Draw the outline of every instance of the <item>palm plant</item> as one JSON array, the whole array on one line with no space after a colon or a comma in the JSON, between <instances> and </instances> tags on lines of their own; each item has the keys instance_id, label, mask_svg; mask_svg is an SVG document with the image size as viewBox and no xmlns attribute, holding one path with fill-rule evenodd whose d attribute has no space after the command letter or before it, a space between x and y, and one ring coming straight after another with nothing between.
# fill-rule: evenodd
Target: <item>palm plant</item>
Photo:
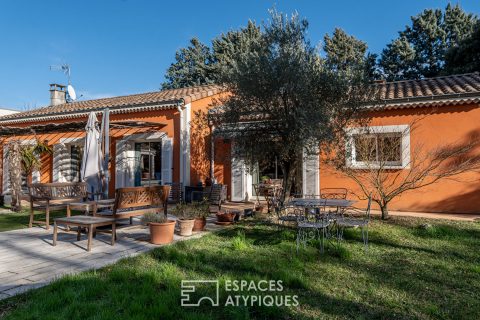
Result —
<instances>
[{"instance_id":1,"label":"palm plant","mask_svg":"<svg viewBox=\"0 0 480 320\"><path fill-rule=\"evenodd\" d=\"M48 144L37 139L35 144L31 145L24 145L18 140L14 140L10 141L7 155L7 159L9 168L9 178L12 196L11 207L12 211L21 211L21 201L20 197L22 192L21 188L22 182L22 173L25 173L28 178L31 175L33 171L41 169L41 156L45 154L52 154L52 149Z\"/></svg>"}]
</instances>

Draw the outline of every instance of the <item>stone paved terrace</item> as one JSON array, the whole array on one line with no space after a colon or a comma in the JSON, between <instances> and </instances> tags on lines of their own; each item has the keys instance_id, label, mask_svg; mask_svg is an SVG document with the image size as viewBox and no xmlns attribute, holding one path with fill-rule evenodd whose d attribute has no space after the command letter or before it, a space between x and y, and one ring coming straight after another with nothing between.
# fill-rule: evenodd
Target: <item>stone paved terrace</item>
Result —
<instances>
[{"instance_id":1,"label":"stone paved terrace","mask_svg":"<svg viewBox=\"0 0 480 320\"><path fill-rule=\"evenodd\" d=\"M147 228L139 224L139 220L134 220L134 226L120 227L117 231L117 240L114 246L110 245L111 234L98 232L96 238L93 239L91 252L86 251L87 241L87 234L82 234L81 241L76 241L76 231L65 232L61 231L58 234L57 246L52 247L53 230L47 231L42 227L36 227L4 232L0 232L0 300L27 290L43 286L62 275L76 273L87 270L100 268L113 263L122 258L132 256L151 250L157 246L149 243L149 233ZM190 237L182 237L175 234L174 242L200 237L221 227L214 224L214 216L208 219L206 232L195 233Z\"/></svg>"}]
</instances>

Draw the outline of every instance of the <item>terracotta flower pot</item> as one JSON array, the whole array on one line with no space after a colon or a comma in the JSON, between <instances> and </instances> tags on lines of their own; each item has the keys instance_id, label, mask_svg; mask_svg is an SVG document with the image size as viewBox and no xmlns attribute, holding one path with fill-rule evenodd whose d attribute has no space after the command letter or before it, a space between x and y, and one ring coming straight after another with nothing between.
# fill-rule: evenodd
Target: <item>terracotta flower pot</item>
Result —
<instances>
[{"instance_id":1,"label":"terracotta flower pot","mask_svg":"<svg viewBox=\"0 0 480 320\"><path fill-rule=\"evenodd\" d=\"M194 222L193 231L203 231L205 230L206 222L206 218L204 217L200 217L202 218L195 218Z\"/></svg>"},{"instance_id":2,"label":"terracotta flower pot","mask_svg":"<svg viewBox=\"0 0 480 320\"><path fill-rule=\"evenodd\" d=\"M216 214L218 222L232 222L234 221L235 213L218 213Z\"/></svg>"},{"instance_id":3,"label":"terracotta flower pot","mask_svg":"<svg viewBox=\"0 0 480 320\"><path fill-rule=\"evenodd\" d=\"M150 230L151 240L150 240L152 244L167 244L172 242L174 236L175 226L176 220L169 220L164 223L156 223L150 222L149 225Z\"/></svg>"},{"instance_id":4,"label":"terracotta flower pot","mask_svg":"<svg viewBox=\"0 0 480 320\"><path fill-rule=\"evenodd\" d=\"M186 220L179 219L178 221L179 225L179 234L182 236L191 236L194 225L195 220L194 219L190 219Z\"/></svg>"}]
</instances>

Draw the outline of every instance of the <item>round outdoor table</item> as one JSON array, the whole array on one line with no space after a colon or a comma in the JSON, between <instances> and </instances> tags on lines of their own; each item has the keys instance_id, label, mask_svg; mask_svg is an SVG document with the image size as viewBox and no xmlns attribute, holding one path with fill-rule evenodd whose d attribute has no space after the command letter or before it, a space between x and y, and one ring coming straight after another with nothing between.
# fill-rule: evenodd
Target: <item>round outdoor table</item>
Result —
<instances>
[{"instance_id":1,"label":"round outdoor table","mask_svg":"<svg viewBox=\"0 0 480 320\"><path fill-rule=\"evenodd\" d=\"M357 202L353 200L339 199L332 199L312 198L295 198L290 201L291 205L308 208L331 207L347 208Z\"/></svg>"},{"instance_id":2,"label":"round outdoor table","mask_svg":"<svg viewBox=\"0 0 480 320\"><path fill-rule=\"evenodd\" d=\"M353 205L356 201L352 200L340 199L334 199L312 198L295 198L290 201L291 205L305 208L305 215L309 214L308 209L313 209L329 207L337 207L342 213L347 208ZM336 220L335 216L328 218L327 229L327 238L331 238L334 231L336 227ZM299 225L298 227L300 228L303 226Z\"/></svg>"}]
</instances>

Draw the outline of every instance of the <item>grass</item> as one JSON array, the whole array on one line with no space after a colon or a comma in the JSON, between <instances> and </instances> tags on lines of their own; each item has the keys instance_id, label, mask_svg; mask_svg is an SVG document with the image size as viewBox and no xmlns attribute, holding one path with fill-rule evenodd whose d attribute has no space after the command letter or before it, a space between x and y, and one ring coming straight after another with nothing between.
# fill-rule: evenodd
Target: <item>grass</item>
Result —
<instances>
[{"instance_id":1,"label":"grass","mask_svg":"<svg viewBox=\"0 0 480 320\"><path fill-rule=\"evenodd\" d=\"M423 229L418 227L427 220L394 217L387 222L372 220L370 231L370 247L368 253L364 253L360 230L348 230L345 234L346 240L338 247L330 243L322 256L316 242L295 254L294 230L279 230L275 227L259 221L248 221L202 238L157 248L149 253L121 260L115 264L102 269L65 277L45 287L0 302L0 317L7 319L128 319L370 319L478 319L480 315L480 249L480 223L438 221L428 220L431 228ZM230 292L225 292L225 283L230 280L280 280L284 283L282 295L298 295L299 306L282 307L270 306L223 306ZM220 307L213 307L203 304L199 307L180 307L182 279L218 279L220 283ZM198 294L213 294L214 288L201 285ZM250 291L250 295L263 295L271 293Z\"/></svg>"},{"instance_id":2,"label":"grass","mask_svg":"<svg viewBox=\"0 0 480 320\"><path fill-rule=\"evenodd\" d=\"M29 219L29 209L23 209L19 212L10 212L10 207L0 207L0 210L7 212L5 213L0 213L0 232L19 229L26 228L28 227ZM59 211L54 211L50 213L50 223L52 224L54 218L66 216L66 210ZM39 212L35 214L35 220L45 221L45 212ZM76 211L71 213L74 215L81 213Z\"/></svg>"}]
</instances>

